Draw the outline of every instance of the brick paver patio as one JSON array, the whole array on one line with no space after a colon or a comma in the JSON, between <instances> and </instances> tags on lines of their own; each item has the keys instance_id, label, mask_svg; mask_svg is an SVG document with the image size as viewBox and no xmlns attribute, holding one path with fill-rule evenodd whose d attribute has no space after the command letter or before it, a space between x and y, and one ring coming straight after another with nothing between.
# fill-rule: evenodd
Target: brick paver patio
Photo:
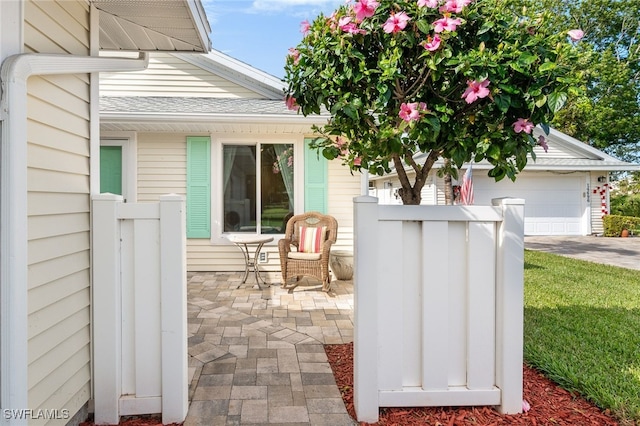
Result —
<instances>
[{"instance_id":1,"label":"brick paver patio","mask_svg":"<svg viewBox=\"0 0 640 426\"><path fill-rule=\"evenodd\" d=\"M332 291L328 294L309 286L299 286L291 295L278 285L280 277L276 274L265 274L268 281L277 284L260 291L251 279L238 289L243 273L188 273L188 314L190 369L192 378L189 395L191 403L185 425L238 425L251 424L328 425L335 426L356 424L347 413L324 350L323 344L347 343L353 341L353 282L337 281L332 282Z\"/></svg>"}]
</instances>

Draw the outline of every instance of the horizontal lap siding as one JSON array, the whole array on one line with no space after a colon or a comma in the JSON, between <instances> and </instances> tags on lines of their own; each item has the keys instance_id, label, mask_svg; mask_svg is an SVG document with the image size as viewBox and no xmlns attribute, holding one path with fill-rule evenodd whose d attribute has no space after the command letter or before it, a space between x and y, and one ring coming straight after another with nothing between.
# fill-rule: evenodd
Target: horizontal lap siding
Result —
<instances>
[{"instance_id":1,"label":"horizontal lap siding","mask_svg":"<svg viewBox=\"0 0 640 426\"><path fill-rule=\"evenodd\" d=\"M88 402L91 393L90 312L89 136L90 79L88 75L54 75L43 77L31 77L28 81L27 172L28 243L28 409L67 409L71 417ZM61 1L33 2L25 2L25 52L88 55L89 2ZM56 420L33 420L29 424L55 424Z\"/></svg>"},{"instance_id":2,"label":"horizontal lap siding","mask_svg":"<svg viewBox=\"0 0 640 426\"><path fill-rule=\"evenodd\" d=\"M338 222L338 241L336 242L335 249L344 250L353 250L353 198L359 196L361 191L361 174L354 171L353 175L347 166L342 165L340 160L328 161L328 214L334 216Z\"/></svg>"},{"instance_id":3,"label":"horizontal lap siding","mask_svg":"<svg viewBox=\"0 0 640 426\"><path fill-rule=\"evenodd\" d=\"M603 234L604 230L602 218L602 211L600 190L603 189L605 184L597 181L598 176L602 176L608 174L605 172L599 173L595 172L591 172L589 177L590 185L589 203L591 227L590 233L595 234Z\"/></svg>"},{"instance_id":4,"label":"horizontal lap siding","mask_svg":"<svg viewBox=\"0 0 640 426\"><path fill-rule=\"evenodd\" d=\"M138 201L143 202L159 202L159 196L164 194L173 193L186 196L186 135L176 134L150 133L140 133L138 137Z\"/></svg>"},{"instance_id":5,"label":"horizontal lap siding","mask_svg":"<svg viewBox=\"0 0 640 426\"><path fill-rule=\"evenodd\" d=\"M137 137L138 147L138 168L137 172L138 184L138 202L157 202L162 194L175 193L186 197L186 142L187 134L140 133ZM216 270L213 263L220 263L228 269L236 260L235 246L212 246L209 239L187 239L187 270L192 271L207 271ZM239 267L244 263L238 263Z\"/></svg>"},{"instance_id":6,"label":"horizontal lap siding","mask_svg":"<svg viewBox=\"0 0 640 426\"><path fill-rule=\"evenodd\" d=\"M138 201L143 202L158 201L160 195L171 193L186 195L186 137L197 135L150 133L139 133L137 137L138 147ZM360 193L360 175L356 173L352 176L348 168L340 165L339 161L330 161L329 166L329 214L335 216L339 225L338 241L335 248L353 250L353 198ZM187 239L187 267L189 271L239 271L244 269L244 261L241 253L235 245L212 245L209 239ZM280 268L276 242L264 245L263 252L267 253L268 263L260 266L265 270L278 272ZM214 183L214 191L219 186Z\"/></svg>"},{"instance_id":7,"label":"horizontal lap siding","mask_svg":"<svg viewBox=\"0 0 640 426\"><path fill-rule=\"evenodd\" d=\"M121 73L101 73L101 79L100 92L102 96L169 96L182 97L187 96L196 97L237 98L258 98L262 97L254 92L201 68L186 62L174 56L164 53L152 53L148 69L141 71Z\"/></svg>"}]
</instances>

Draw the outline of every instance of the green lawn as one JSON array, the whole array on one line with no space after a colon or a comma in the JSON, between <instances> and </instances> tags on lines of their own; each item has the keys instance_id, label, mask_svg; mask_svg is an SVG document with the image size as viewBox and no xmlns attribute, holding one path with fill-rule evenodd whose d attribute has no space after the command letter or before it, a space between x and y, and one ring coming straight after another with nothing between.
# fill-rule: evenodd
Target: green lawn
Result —
<instances>
[{"instance_id":1,"label":"green lawn","mask_svg":"<svg viewBox=\"0 0 640 426\"><path fill-rule=\"evenodd\" d=\"M625 424L640 424L640 272L572 259L542 252L525 251L525 297L524 352L525 362L545 373L548 377L568 390L577 392L602 408L608 408Z\"/></svg>"}]
</instances>

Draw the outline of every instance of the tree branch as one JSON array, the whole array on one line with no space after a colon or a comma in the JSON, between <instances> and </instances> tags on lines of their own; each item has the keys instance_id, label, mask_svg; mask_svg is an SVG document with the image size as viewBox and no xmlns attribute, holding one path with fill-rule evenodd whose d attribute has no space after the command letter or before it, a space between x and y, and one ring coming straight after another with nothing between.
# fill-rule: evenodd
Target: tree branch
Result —
<instances>
[{"instance_id":1,"label":"tree branch","mask_svg":"<svg viewBox=\"0 0 640 426\"><path fill-rule=\"evenodd\" d=\"M412 186L409 180L401 158L397 153L393 153L391 158L392 158L396 171L398 177L403 188L411 188Z\"/></svg>"}]
</instances>

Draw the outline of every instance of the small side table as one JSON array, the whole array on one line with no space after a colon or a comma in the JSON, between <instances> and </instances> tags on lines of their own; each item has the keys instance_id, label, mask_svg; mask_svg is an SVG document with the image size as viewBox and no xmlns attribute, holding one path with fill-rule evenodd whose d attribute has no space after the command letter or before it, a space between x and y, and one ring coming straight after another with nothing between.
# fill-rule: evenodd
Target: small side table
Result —
<instances>
[{"instance_id":1,"label":"small side table","mask_svg":"<svg viewBox=\"0 0 640 426\"><path fill-rule=\"evenodd\" d=\"M274 240L272 236L250 234L252 235L241 235L237 234L226 237L241 250L245 259L245 273L242 281L237 288L246 283L249 273L253 270L259 289L262 289L261 281L265 286L269 286L261 276L257 264L261 250L263 245ZM249 246L255 246L256 246L253 256L250 255L249 250Z\"/></svg>"}]
</instances>

